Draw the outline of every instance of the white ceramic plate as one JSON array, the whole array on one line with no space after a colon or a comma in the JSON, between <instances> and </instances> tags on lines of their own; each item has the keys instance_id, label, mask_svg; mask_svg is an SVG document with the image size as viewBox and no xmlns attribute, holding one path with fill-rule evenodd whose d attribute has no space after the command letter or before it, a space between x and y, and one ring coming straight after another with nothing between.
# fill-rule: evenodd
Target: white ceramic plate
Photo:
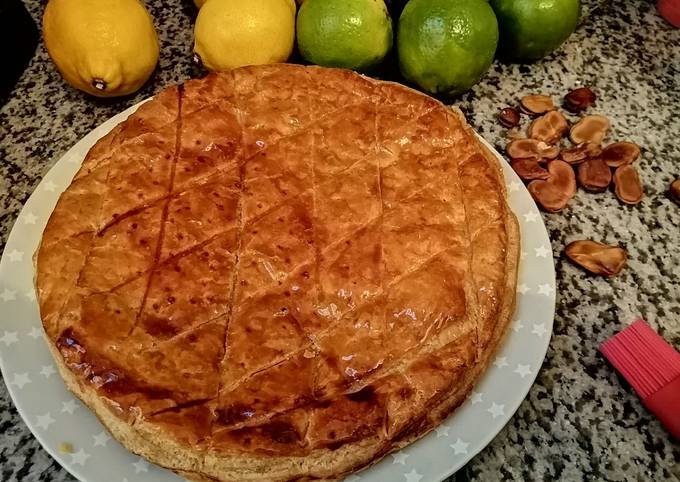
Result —
<instances>
[{"instance_id":1,"label":"white ceramic plate","mask_svg":"<svg viewBox=\"0 0 680 482\"><path fill-rule=\"evenodd\" d=\"M173 473L150 464L129 452L109 436L95 416L69 393L59 376L43 339L38 307L34 293L32 256L38 245L43 230L61 192L65 190L91 146L138 107L134 106L110 119L81 140L60 159L45 177L25 205L11 232L0 263L0 367L12 398L21 416L42 445L62 466L83 482L179 481ZM508 186L510 204L521 224L522 256L519 273L517 307L510 332L495 360L464 404L432 433L397 453L392 454L370 469L348 477L348 481L382 481L437 482L452 474L486 446L510 419L528 392L544 359L552 330L555 302L555 278L551 246L545 226L534 202L514 172L499 154ZM72 445L73 453L63 453L59 448L64 442Z\"/></svg>"}]
</instances>

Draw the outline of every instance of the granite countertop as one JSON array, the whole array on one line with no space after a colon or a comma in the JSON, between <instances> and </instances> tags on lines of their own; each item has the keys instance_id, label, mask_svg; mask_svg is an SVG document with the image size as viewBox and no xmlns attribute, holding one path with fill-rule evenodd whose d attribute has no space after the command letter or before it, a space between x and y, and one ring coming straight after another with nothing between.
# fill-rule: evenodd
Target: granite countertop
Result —
<instances>
[{"instance_id":1,"label":"granite countertop","mask_svg":"<svg viewBox=\"0 0 680 482\"><path fill-rule=\"evenodd\" d=\"M612 120L611 140L630 140L643 147L638 166L648 195L639 206L622 206L611 193L591 194L580 191L564 213L543 215L552 240L558 285L554 331L546 359L533 388L511 421L481 453L450 480L523 480L680 480L680 448L595 350L599 343L641 316L678 349L680 345L680 209L665 196L666 188L680 173L680 33L658 17L651 1L612 2L584 0L582 24L564 47L550 57L530 66L495 64L485 78L456 102L475 128L502 151L507 133L495 120L497 110L527 94L547 93L557 99L576 86L590 85L598 95L596 111ZM133 97L103 101L91 99L65 85L41 45L7 103L0 108L0 250L21 208L43 176L67 149L104 120L171 84L201 75L191 62L191 35L195 9L190 0L147 0L161 39L161 63L152 81ZM4 385L0 384L0 481L74 480L44 451L17 414ZM627 269L615 279L591 277L565 261L561 254L566 242L586 238L624 245L631 255ZM45 2L27 2L34 19L39 19Z\"/></svg>"}]
</instances>

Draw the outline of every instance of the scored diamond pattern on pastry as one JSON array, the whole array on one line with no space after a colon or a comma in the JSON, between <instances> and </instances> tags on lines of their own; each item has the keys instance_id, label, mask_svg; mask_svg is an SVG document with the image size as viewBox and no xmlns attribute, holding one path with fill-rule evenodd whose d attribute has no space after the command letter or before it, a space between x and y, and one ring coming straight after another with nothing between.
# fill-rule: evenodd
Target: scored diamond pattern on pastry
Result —
<instances>
[{"instance_id":1,"label":"scored diamond pattern on pastry","mask_svg":"<svg viewBox=\"0 0 680 482\"><path fill-rule=\"evenodd\" d=\"M379 433L375 448L388 445L412 424L415 412L426 429L442 419L431 411L442 393L450 393L480 354L477 344L491 341L504 301L511 228L495 162L490 162L459 118L433 101L400 87L386 87L341 71L320 89L319 69L286 66L243 69L163 92L96 145L57 206L44 238L37 264L59 262L59 269L38 276L45 329L71 369L126 411L134 411L178 441L207 441L216 451L304 455L314 448L331 450ZM134 464L136 474L148 470L141 459ZM207 92L221 92L217 100L203 101ZM417 481L423 476L413 469L405 478Z\"/></svg>"}]
</instances>

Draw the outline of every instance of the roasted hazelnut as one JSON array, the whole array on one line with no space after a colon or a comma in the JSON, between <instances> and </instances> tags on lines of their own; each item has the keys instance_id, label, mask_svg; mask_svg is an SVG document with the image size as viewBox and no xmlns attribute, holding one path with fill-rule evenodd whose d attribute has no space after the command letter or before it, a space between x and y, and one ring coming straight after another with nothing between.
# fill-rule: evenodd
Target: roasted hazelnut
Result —
<instances>
[{"instance_id":1,"label":"roasted hazelnut","mask_svg":"<svg viewBox=\"0 0 680 482\"><path fill-rule=\"evenodd\" d=\"M608 119L599 115L591 115L583 118L573 125L570 131L570 138L574 144L588 143L601 144L607 134L610 124Z\"/></svg>"},{"instance_id":2,"label":"roasted hazelnut","mask_svg":"<svg viewBox=\"0 0 680 482\"><path fill-rule=\"evenodd\" d=\"M513 159L525 159L529 158L544 159L554 159L559 153L559 148L555 146L551 146L544 142L534 139L523 138L512 140L506 147L507 154Z\"/></svg>"},{"instance_id":3,"label":"roasted hazelnut","mask_svg":"<svg viewBox=\"0 0 680 482\"><path fill-rule=\"evenodd\" d=\"M584 111L595 103L596 97L592 90L587 87L582 87L573 90L566 95L564 99L564 105L567 110L576 113Z\"/></svg>"},{"instance_id":4,"label":"roasted hazelnut","mask_svg":"<svg viewBox=\"0 0 680 482\"><path fill-rule=\"evenodd\" d=\"M549 96L541 95L530 95L523 97L520 101L520 108L526 113L530 115L540 115L555 109L554 103Z\"/></svg>"},{"instance_id":5,"label":"roasted hazelnut","mask_svg":"<svg viewBox=\"0 0 680 482\"><path fill-rule=\"evenodd\" d=\"M511 166L522 180L528 181L538 179L548 179L549 173L545 168L540 165L538 160L534 158L528 159L519 159L511 161Z\"/></svg>"},{"instance_id":6,"label":"roasted hazelnut","mask_svg":"<svg viewBox=\"0 0 680 482\"><path fill-rule=\"evenodd\" d=\"M635 168L631 164L626 164L616 169L614 173L613 178L615 189L615 194L619 200L627 204L638 204L644 198L644 191L638 174Z\"/></svg>"},{"instance_id":7,"label":"roasted hazelnut","mask_svg":"<svg viewBox=\"0 0 680 482\"><path fill-rule=\"evenodd\" d=\"M563 149L560 154L561 159L572 165L581 163L588 159L599 156L602 151L598 144L587 143L583 143L569 149Z\"/></svg>"},{"instance_id":8,"label":"roasted hazelnut","mask_svg":"<svg viewBox=\"0 0 680 482\"><path fill-rule=\"evenodd\" d=\"M634 143L625 141L621 142L616 142L609 145L604 148L600 156L609 167L619 167L625 164L632 164L640 155L640 148Z\"/></svg>"},{"instance_id":9,"label":"roasted hazelnut","mask_svg":"<svg viewBox=\"0 0 680 482\"><path fill-rule=\"evenodd\" d=\"M548 170L550 177L546 180L535 180L529 183L528 189L532 196L546 212L557 212L563 209L573 197L576 192L576 184L575 175L572 167L567 163L561 160L553 160L548 165Z\"/></svg>"},{"instance_id":10,"label":"roasted hazelnut","mask_svg":"<svg viewBox=\"0 0 680 482\"><path fill-rule=\"evenodd\" d=\"M676 203L680 205L680 178L672 182L669 189L669 195L671 199L672 200Z\"/></svg>"},{"instance_id":11,"label":"roasted hazelnut","mask_svg":"<svg viewBox=\"0 0 680 482\"><path fill-rule=\"evenodd\" d=\"M563 114L557 111L551 111L532 121L528 129L528 137L542 141L543 141L549 144L555 144L560 140L569 129L569 125Z\"/></svg>"},{"instance_id":12,"label":"roasted hazelnut","mask_svg":"<svg viewBox=\"0 0 680 482\"><path fill-rule=\"evenodd\" d=\"M594 274L611 277L620 273L625 265L627 260L627 251L617 246L612 246L589 240L579 240L571 243L566 246L565 251L566 256L573 262L579 266Z\"/></svg>"},{"instance_id":13,"label":"roasted hazelnut","mask_svg":"<svg viewBox=\"0 0 680 482\"><path fill-rule=\"evenodd\" d=\"M511 128L515 127L519 124L520 120L520 115L517 109L510 107L506 107L501 110L498 116L499 121L503 126L507 128Z\"/></svg>"},{"instance_id":14,"label":"roasted hazelnut","mask_svg":"<svg viewBox=\"0 0 680 482\"><path fill-rule=\"evenodd\" d=\"M601 192L606 190L612 181L612 177L611 170L603 160L599 158L591 158L578 165L578 173L577 177L580 185L586 190L592 192Z\"/></svg>"}]
</instances>

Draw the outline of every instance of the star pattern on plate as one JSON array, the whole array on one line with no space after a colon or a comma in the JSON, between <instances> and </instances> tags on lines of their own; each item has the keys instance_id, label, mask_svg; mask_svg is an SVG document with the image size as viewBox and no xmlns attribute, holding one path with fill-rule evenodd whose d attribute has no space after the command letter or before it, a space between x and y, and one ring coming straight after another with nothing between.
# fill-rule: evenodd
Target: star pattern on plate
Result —
<instances>
[{"instance_id":1,"label":"star pattern on plate","mask_svg":"<svg viewBox=\"0 0 680 482\"><path fill-rule=\"evenodd\" d=\"M472 405L475 405L482 402L483 400L483 394L479 392L473 391L472 391L469 398Z\"/></svg>"},{"instance_id":2,"label":"star pattern on plate","mask_svg":"<svg viewBox=\"0 0 680 482\"><path fill-rule=\"evenodd\" d=\"M406 480L406 482L420 482L420 480L424 477L414 469L412 469L410 473L405 473L404 476Z\"/></svg>"},{"instance_id":3,"label":"star pattern on plate","mask_svg":"<svg viewBox=\"0 0 680 482\"><path fill-rule=\"evenodd\" d=\"M62 405L61 412L64 413L73 414L76 409L78 408L75 400L73 399L72 399L61 403L63 404Z\"/></svg>"},{"instance_id":4,"label":"star pattern on plate","mask_svg":"<svg viewBox=\"0 0 680 482\"><path fill-rule=\"evenodd\" d=\"M554 289L551 284L542 284L538 285L538 293L546 296L550 296L554 291Z\"/></svg>"},{"instance_id":5,"label":"star pattern on plate","mask_svg":"<svg viewBox=\"0 0 680 482\"><path fill-rule=\"evenodd\" d=\"M493 363L497 368L502 368L506 366L508 366L507 359L507 357L497 357Z\"/></svg>"},{"instance_id":6,"label":"star pattern on plate","mask_svg":"<svg viewBox=\"0 0 680 482\"><path fill-rule=\"evenodd\" d=\"M71 463L75 465L78 464L76 465L84 466L88 458L90 458L90 455L81 448L77 452L70 454L71 456Z\"/></svg>"},{"instance_id":7,"label":"star pattern on plate","mask_svg":"<svg viewBox=\"0 0 680 482\"><path fill-rule=\"evenodd\" d=\"M515 373L519 374L521 378L524 378L532 373L531 372L530 365L528 365L518 364L516 368L512 371Z\"/></svg>"},{"instance_id":8,"label":"star pattern on plate","mask_svg":"<svg viewBox=\"0 0 680 482\"><path fill-rule=\"evenodd\" d=\"M55 421L56 420L52 417L50 412L45 413L45 414L37 416L36 421L36 426L44 430L47 430L51 424L52 425Z\"/></svg>"},{"instance_id":9,"label":"star pattern on plate","mask_svg":"<svg viewBox=\"0 0 680 482\"><path fill-rule=\"evenodd\" d=\"M29 414L29 420L35 421L35 426L47 432L55 423L55 435L66 414L74 414L80 406L75 399L64 401L56 399L48 406L43 406L43 410L51 410L41 415L35 413ZM439 444L446 443L457 457L476 453L479 440L466 432L459 433L455 429L441 425L434 430ZM468 397L471 405L480 405L476 413L487 411L494 420L493 425L506 421L505 399L490 389L483 392L471 391ZM30 350L43 349L42 344L33 343L28 337L37 340L43 336L42 326L26 322L18 332L0 332L0 348L17 344ZM517 288L517 294L537 293L546 297L535 297L537 302L550 303L554 300L554 284L541 284L549 280L547 276L531 277L520 275ZM423 482L430 479L429 467L420 467L422 474L414 468L415 462L407 452L392 453L392 465L401 465L393 468L403 475L407 482ZM25 366L29 373L16 373L16 367L8 373L7 384L22 389L32 382L31 378L39 374L46 379L57 373L54 365L48 364L41 367L40 362L36 361L33 366ZM16 301L24 306L36 300L35 290L26 285L7 283L5 287L0 287L0 313L4 303ZM500 371L500 376L506 376L510 370L520 378L510 375L520 385L520 380L534 374L532 366L540 367L533 358L522 358L527 364L515 363L514 357L498 357L492 363L499 369L510 367L506 372ZM95 430L90 433L80 434L81 440L74 440L74 446L82 445L93 454L98 453L92 447L104 447L100 454L109 452L108 442L113 440L106 430ZM520 256L523 261L527 256L552 260L552 250L547 240L536 239L523 242L526 251L521 251ZM513 206L518 218L525 224L524 229L532 230L542 225L542 217L535 207L525 204L521 207ZM520 335L525 338L536 340L531 334L541 337L550 332L550 323L532 323L546 320L543 318L534 318L527 314L522 314L528 326ZM15 265L11 269L15 270L24 266L18 263L28 262L30 257L26 244L14 244L5 254L6 260ZM72 466L85 466L92 456L81 447L77 452L68 454ZM32 211L25 211L20 218L21 224L30 226L43 223L43 215L37 216ZM135 474L147 473L152 466L143 458L131 459ZM60 178L55 177L42 183L41 190L51 192L61 189ZM358 482L362 480L374 480L375 474L363 471L361 475L350 475L345 482ZM523 184L513 180L508 185L508 192L523 192ZM516 334L526 327L520 318L514 320L512 328ZM81 158L77 155L66 158L67 162L81 162ZM30 387L22 392L24 397L37 391ZM96 468L95 458L87 469ZM12 311L15 305L11 304L3 307ZM120 476L117 480L128 482L128 478ZM465 459L461 457L453 459L459 461ZM520 193L512 199L525 195ZM36 380L36 389L41 380ZM21 228L29 231L34 228ZM510 360L515 367L508 365Z\"/></svg>"},{"instance_id":10,"label":"star pattern on plate","mask_svg":"<svg viewBox=\"0 0 680 482\"><path fill-rule=\"evenodd\" d=\"M516 291L522 295L523 295L527 294L530 290L530 288L524 283L520 283L522 284L518 285Z\"/></svg>"},{"instance_id":11,"label":"star pattern on plate","mask_svg":"<svg viewBox=\"0 0 680 482\"><path fill-rule=\"evenodd\" d=\"M16 298L16 291L10 290L6 288L5 288L1 294L0 292L0 299L1 299L5 302L14 301Z\"/></svg>"},{"instance_id":12,"label":"star pattern on plate","mask_svg":"<svg viewBox=\"0 0 680 482\"><path fill-rule=\"evenodd\" d=\"M23 259L24 253L15 249L13 249L13 250L7 253L6 254L6 255L10 262L21 262Z\"/></svg>"},{"instance_id":13,"label":"star pattern on plate","mask_svg":"<svg viewBox=\"0 0 680 482\"><path fill-rule=\"evenodd\" d=\"M106 446L108 442L111 438L109 434L105 431L104 430L97 434L92 436L94 440L94 444L92 444L96 447L99 446L106 447Z\"/></svg>"},{"instance_id":14,"label":"star pattern on plate","mask_svg":"<svg viewBox=\"0 0 680 482\"><path fill-rule=\"evenodd\" d=\"M534 211L530 211L530 212L524 214L523 216L526 223L536 223L539 217L538 213Z\"/></svg>"},{"instance_id":15,"label":"star pattern on plate","mask_svg":"<svg viewBox=\"0 0 680 482\"><path fill-rule=\"evenodd\" d=\"M18 342L18 336L17 332L11 332L5 331L2 337L0 337L0 342L1 342L7 347L8 347Z\"/></svg>"},{"instance_id":16,"label":"star pattern on plate","mask_svg":"<svg viewBox=\"0 0 680 482\"><path fill-rule=\"evenodd\" d=\"M148 472L149 464L147 461L141 458L138 458L138 460L132 464L135 470L135 473L138 474L144 472Z\"/></svg>"},{"instance_id":17,"label":"star pattern on plate","mask_svg":"<svg viewBox=\"0 0 680 482\"><path fill-rule=\"evenodd\" d=\"M540 247L534 249L536 257L544 258L548 258L549 254L551 254L551 250L546 247L545 245L541 245Z\"/></svg>"},{"instance_id":18,"label":"star pattern on plate","mask_svg":"<svg viewBox=\"0 0 680 482\"><path fill-rule=\"evenodd\" d=\"M406 464L406 461L409 456L410 455L402 451L391 454L393 458L393 464L397 464L404 465Z\"/></svg>"},{"instance_id":19,"label":"star pattern on plate","mask_svg":"<svg viewBox=\"0 0 680 482\"><path fill-rule=\"evenodd\" d=\"M493 402L491 406L487 409L487 413L488 411L492 416L494 420L498 417L505 415L504 408L505 406L502 404L498 404L494 402Z\"/></svg>"},{"instance_id":20,"label":"star pattern on plate","mask_svg":"<svg viewBox=\"0 0 680 482\"><path fill-rule=\"evenodd\" d=\"M42 334L42 330L38 327L37 326L33 326L27 335L34 339L36 339L40 338Z\"/></svg>"},{"instance_id":21,"label":"star pattern on plate","mask_svg":"<svg viewBox=\"0 0 680 482\"><path fill-rule=\"evenodd\" d=\"M514 323L512 328L515 333L519 332L524 326L522 321L521 319L517 319Z\"/></svg>"},{"instance_id":22,"label":"star pattern on plate","mask_svg":"<svg viewBox=\"0 0 680 482\"><path fill-rule=\"evenodd\" d=\"M540 324L534 324L533 326L532 333L540 337L541 337L547 333L544 322Z\"/></svg>"},{"instance_id":23,"label":"star pattern on plate","mask_svg":"<svg viewBox=\"0 0 680 482\"><path fill-rule=\"evenodd\" d=\"M56 190L57 186L53 181L49 180L46 182L44 182L43 187L42 185L44 191L49 192L53 192Z\"/></svg>"},{"instance_id":24,"label":"star pattern on plate","mask_svg":"<svg viewBox=\"0 0 680 482\"><path fill-rule=\"evenodd\" d=\"M10 383L14 386L18 387L19 389L23 389L25 385L30 384L31 382L30 377L29 379L28 373L22 373L18 374L18 373L14 375L13 379Z\"/></svg>"},{"instance_id":25,"label":"star pattern on plate","mask_svg":"<svg viewBox=\"0 0 680 482\"><path fill-rule=\"evenodd\" d=\"M22 217L23 223L27 225L32 225L36 224L37 218L32 212L26 212Z\"/></svg>"},{"instance_id":26,"label":"star pattern on plate","mask_svg":"<svg viewBox=\"0 0 680 482\"><path fill-rule=\"evenodd\" d=\"M467 454L468 452L469 443L465 442L459 438L458 438L455 443L450 445L454 452L454 455Z\"/></svg>"}]
</instances>

